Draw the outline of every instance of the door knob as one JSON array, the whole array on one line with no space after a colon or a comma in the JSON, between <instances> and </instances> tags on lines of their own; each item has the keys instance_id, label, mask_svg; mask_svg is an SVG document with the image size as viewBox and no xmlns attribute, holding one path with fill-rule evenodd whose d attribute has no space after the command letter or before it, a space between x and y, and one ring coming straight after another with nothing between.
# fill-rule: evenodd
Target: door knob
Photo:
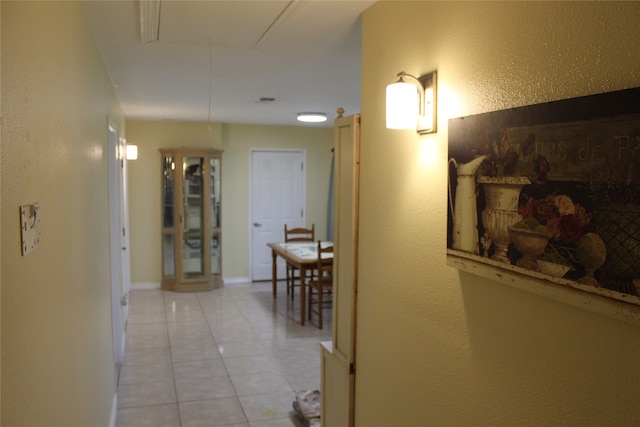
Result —
<instances>
[{"instance_id":1,"label":"door knob","mask_svg":"<svg viewBox=\"0 0 640 427\"><path fill-rule=\"evenodd\" d=\"M254 227L261 227L262 225L262 224L255 222L253 223Z\"/></svg>"}]
</instances>

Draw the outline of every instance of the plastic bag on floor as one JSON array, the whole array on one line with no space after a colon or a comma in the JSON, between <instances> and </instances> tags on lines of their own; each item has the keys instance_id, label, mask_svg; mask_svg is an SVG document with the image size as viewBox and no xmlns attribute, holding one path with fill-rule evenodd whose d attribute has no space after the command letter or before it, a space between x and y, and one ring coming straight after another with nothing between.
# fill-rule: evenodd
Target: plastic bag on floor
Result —
<instances>
[{"instance_id":1,"label":"plastic bag on floor","mask_svg":"<svg viewBox=\"0 0 640 427\"><path fill-rule=\"evenodd\" d=\"M321 413L320 406L320 390L303 390L295 392L295 400L293 403L294 410L304 422L306 426L313 427L320 427L320 417Z\"/></svg>"}]
</instances>

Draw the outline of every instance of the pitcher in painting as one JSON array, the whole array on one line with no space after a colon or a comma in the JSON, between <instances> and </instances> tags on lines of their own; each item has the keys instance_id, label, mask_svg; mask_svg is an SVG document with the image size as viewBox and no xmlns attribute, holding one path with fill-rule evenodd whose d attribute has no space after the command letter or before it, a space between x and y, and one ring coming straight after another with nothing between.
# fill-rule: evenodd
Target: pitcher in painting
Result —
<instances>
[{"instance_id":1,"label":"pitcher in painting","mask_svg":"<svg viewBox=\"0 0 640 427\"><path fill-rule=\"evenodd\" d=\"M476 199L476 190L475 175L477 170L486 157L484 154L465 164L459 163L453 158L449 159L449 164L453 163L456 168L457 176L455 200L455 204L452 204L452 193L451 182L449 179L449 200L451 212L453 219L452 244L452 249L458 250L475 254L479 254L478 241L478 221Z\"/></svg>"}]
</instances>

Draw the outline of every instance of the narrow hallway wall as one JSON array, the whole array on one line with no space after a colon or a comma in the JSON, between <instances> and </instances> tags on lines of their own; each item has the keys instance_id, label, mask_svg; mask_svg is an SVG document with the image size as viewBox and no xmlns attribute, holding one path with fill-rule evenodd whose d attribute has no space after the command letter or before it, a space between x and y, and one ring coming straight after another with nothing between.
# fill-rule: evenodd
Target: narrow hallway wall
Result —
<instances>
[{"instance_id":1,"label":"narrow hallway wall","mask_svg":"<svg viewBox=\"0 0 640 427\"><path fill-rule=\"evenodd\" d=\"M108 426L114 409L115 376L112 334L109 253L107 146L107 117L111 117L124 132L123 116L97 46L87 25L80 2L1 2L1 108L2 114L1 211L2 295L1 306L2 426L20 427L81 426ZM41 233L39 247L24 257L21 253L19 205L39 202Z\"/></svg>"},{"instance_id":2,"label":"narrow hallway wall","mask_svg":"<svg viewBox=\"0 0 640 427\"><path fill-rule=\"evenodd\" d=\"M553 100L640 86L639 3L629 2L442 2L380 1L366 11L363 19L361 199L356 386L356 425L366 427L448 425L532 426L547 425L637 425L640 421L640 407L634 399L640 394L640 331L638 327L458 271L446 265L447 182L447 119ZM385 130L385 88L401 70L417 76L438 70L438 133L421 137L414 131Z\"/></svg>"}]
</instances>

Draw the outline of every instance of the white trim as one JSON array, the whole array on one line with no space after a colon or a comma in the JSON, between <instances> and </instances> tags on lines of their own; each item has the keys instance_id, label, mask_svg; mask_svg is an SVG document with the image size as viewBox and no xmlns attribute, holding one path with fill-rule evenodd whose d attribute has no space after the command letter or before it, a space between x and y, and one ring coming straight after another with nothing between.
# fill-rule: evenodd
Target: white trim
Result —
<instances>
[{"instance_id":1,"label":"white trim","mask_svg":"<svg viewBox=\"0 0 640 427\"><path fill-rule=\"evenodd\" d=\"M124 358L126 350L126 333L127 321L125 321L125 326L124 330L122 334L122 339L121 344L122 352L121 359L124 363ZM122 365L122 363L119 368L121 369Z\"/></svg>"},{"instance_id":2,"label":"white trim","mask_svg":"<svg viewBox=\"0 0 640 427\"><path fill-rule=\"evenodd\" d=\"M138 283L131 283L130 288L132 290L146 290L157 289L161 289L161 286L160 282L140 282Z\"/></svg>"},{"instance_id":3,"label":"white trim","mask_svg":"<svg viewBox=\"0 0 640 427\"><path fill-rule=\"evenodd\" d=\"M137 283L131 283L130 290L146 290L161 289L161 285L160 282L139 282ZM231 277L227 278L223 278L223 285L230 284L251 283L250 277Z\"/></svg>"},{"instance_id":4,"label":"white trim","mask_svg":"<svg viewBox=\"0 0 640 427\"><path fill-rule=\"evenodd\" d=\"M123 294L121 298L123 298L124 302L123 306L122 306L124 317L123 321L124 321L125 328L124 329L124 333L126 333L126 326L128 321L129 311L129 303L130 299L131 283L129 279L124 285L124 296ZM124 355L124 350L123 353Z\"/></svg>"},{"instance_id":5,"label":"white trim","mask_svg":"<svg viewBox=\"0 0 640 427\"><path fill-rule=\"evenodd\" d=\"M117 414L117 404L118 400L117 393L116 391L113 396L112 403L111 415L110 418L109 427L114 427L116 426Z\"/></svg>"},{"instance_id":6,"label":"white trim","mask_svg":"<svg viewBox=\"0 0 640 427\"><path fill-rule=\"evenodd\" d=\"M223 283L224 285L231 284L236 284L251 283L251 279L248 277L234 277L232 278L223 278Z\"/></svg>"}]
</instances>

